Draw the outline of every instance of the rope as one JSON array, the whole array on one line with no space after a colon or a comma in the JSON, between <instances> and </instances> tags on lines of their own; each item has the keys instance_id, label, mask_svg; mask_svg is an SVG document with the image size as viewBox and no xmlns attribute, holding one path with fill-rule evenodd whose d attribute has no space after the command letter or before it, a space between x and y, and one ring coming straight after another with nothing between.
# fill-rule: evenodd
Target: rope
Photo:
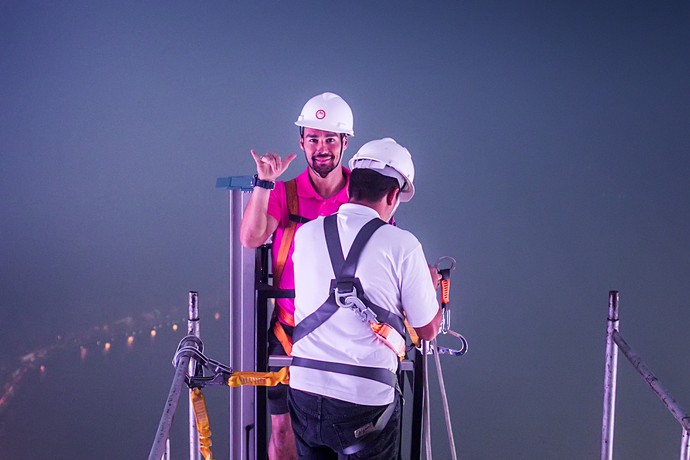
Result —
<instances>
[{"instance_id":1,"label":"rope","mask_svg":"<svg viewBox=\"0 0 690 460\"><path fill-rule=\"evenodd\" d=\"M444 413L452 460L457 460L457 456L454 438L450 416L449 406L442 371L439 353L435 353L434 356L439 384L441 394ZM435 347L436 345L436 340L435 339L430 343Z\"/></svg>"}]
</instances>

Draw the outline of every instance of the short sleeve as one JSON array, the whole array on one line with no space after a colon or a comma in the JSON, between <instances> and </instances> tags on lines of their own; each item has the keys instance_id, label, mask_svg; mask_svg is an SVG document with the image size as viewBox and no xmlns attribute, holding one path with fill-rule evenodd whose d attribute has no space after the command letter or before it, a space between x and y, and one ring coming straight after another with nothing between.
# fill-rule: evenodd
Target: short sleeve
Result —
<instances>
[{"instance_id":1,"label":"short sleeve","mask_svg":"<svg viewBox=\"0 0 690 460\"><path fill-rule=\"evenodd\" d=\"M428 266L421 244L417 244L403 261L401 267L401 299L402 305L407 317L408 323L413 327L422 327L430 323L437 314L439 307Z\"/></svg>"}]
</instances>

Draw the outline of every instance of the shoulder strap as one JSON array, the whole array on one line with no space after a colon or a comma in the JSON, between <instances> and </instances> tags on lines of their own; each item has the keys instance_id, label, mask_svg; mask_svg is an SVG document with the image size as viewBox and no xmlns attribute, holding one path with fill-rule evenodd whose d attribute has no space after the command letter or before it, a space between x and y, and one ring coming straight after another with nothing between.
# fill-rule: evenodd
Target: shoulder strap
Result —
<instances>
[{"instance_id":1,"label":"shoulder strap","mask_svg":"<svg viewBox=\"0 0 690 460\"><path fill-rule=\"evenodd\" d=\"M327 247L334 274L334 278L338 278L344 264L345 260L343 255L341 242L337 226L337 214L327 216L324 220L324 230Z\"/></svg>"},{"instance_id":2,"label":"shoulder strap","mask_svg":"<svg viewBox=\"0 0 690 460\"><path fill-rule=\"evenodd\" d=\"M375 231L386 223L379 218L375 218L366 223L359 232L354 241L349 251L340 273L336 273L336 278L354 277L357 264L362 251L365 246Z\"/></svg>"},{"instance_id":3,"label":"shoulder strap","mask_svg":"<svg viewBox=\"0 0 690 460\"><path fill-rule=\"evenodd\" d=\"M356 237L345 261L340 243L339 233L337 229L337 215L332 215L324 218L324 229L329 253L335 276L328 299L317 309L297 324L293 332L293 344L313 331L327 320L340 308L335 301L333 289L341 280L345 282L354 282L354 273L357 262L365 245L376 230L386 223L380 219L374 218L362 227ZM345 279L346 275L351 279Z\"/></svg>"},{"instance_id":4,"label":"shoulder strap","mask_svg":"<svg viewBox=\"0 0 690 460\"><path fill-rule=\"evenodd\" d=\"M281 278L287 259L289 251L293 241L296 228L296 222L288 218L287 225L283 233L277 257L274 265L273 280L274 287L277 287ZM286 197L289 215L297 215L299 211L299 204L296 189L296 182L294 178L292 180L285 182Z\"/></svg>"}]
</instances>

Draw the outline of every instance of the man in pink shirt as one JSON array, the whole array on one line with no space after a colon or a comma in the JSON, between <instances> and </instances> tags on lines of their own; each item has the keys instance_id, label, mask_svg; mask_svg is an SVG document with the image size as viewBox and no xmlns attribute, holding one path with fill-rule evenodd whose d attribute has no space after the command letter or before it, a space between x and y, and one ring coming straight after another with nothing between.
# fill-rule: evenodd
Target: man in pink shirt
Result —
<instances>
[{"instance_id":1,"label":"man in pink shirt","mask_svg":"<svg viewBox=\"0 0 690 460\"><path fill-rule=\"evenodd\" d=\"M257 248L273 235L272 253L274 286L283 289L294 289L294 274L292 260L294 230L302 224L319 216L325 216L335 213L343 203L347 203L350 171L342 166L342 156L348 145L348 136L353 136L353 114L348 104L338 95L327 92L311 98L305 105L295 124L300 127L300 148L304 151L308 168L290 182L276 181L287 169L297 154L291 154L284 158L275 153L267 153L260 157L252 149L251 154L258 170L253 181L254 188L244 213L240 230L240 240L244 247ZM287 386L268 387L268 403L272 427L268 453L271 460L297 458L294 440L287 403ZM294 325L294 299L276 299L275 311L269 329L269 354L290 354L292 332Z\"/></svg>"}]
</instances>

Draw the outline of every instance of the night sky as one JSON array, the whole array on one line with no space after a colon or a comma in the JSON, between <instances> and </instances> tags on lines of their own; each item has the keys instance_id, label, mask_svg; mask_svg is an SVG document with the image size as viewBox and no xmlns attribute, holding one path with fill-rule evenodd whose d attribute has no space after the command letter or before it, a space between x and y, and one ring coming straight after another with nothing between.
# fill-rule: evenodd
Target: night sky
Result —
<instances>
[{"instance_id":1,"label":"night sky","mask_svg":"<svg viewBox=\"0 0 690 460\"><path fill-rule=\"evenodd\" d=\"M307 99L326 90L340 94L353 108L356 132L344 159L372 138L392 137L411 151L416 166L415 199L400 206L395 220L419 238L431 263L445 254L458 260L452 283L453 326L471 343L467 356L443 359L459 457L466 459L585 459L599 456L608 290L621 292L621 332L682 406L690 411L689 308L690 234L690 1L461 1L243 2L189 1L45 2L2 0L0 10L0 385L7 384L27 353L48 350L26 373L0 409L0 459L114 459L147 458L174 371L170 362L182 333L168 327L184 317L188 290L198 290L207 355L228 361L228 193L215 187L215 178L256 172L249 151L299 153L296 118ZM620 355L615 459L662 459L679 457L681 428ZM227 389L207 389L216 458L227 458ZM432 395L435 457L449 458L437 389ZM123 325L140 335L130 349L118 338L108 354L97 348ZM173 458L185 458L186 407L177 420ZM284 176L292 178L306 167L301 155ZM145 336L152 325L161 326L155 339ZM90 351L80 360L79 345Z\"/></svg>"}]
</instances>

